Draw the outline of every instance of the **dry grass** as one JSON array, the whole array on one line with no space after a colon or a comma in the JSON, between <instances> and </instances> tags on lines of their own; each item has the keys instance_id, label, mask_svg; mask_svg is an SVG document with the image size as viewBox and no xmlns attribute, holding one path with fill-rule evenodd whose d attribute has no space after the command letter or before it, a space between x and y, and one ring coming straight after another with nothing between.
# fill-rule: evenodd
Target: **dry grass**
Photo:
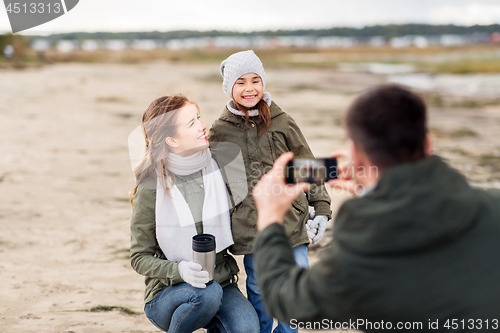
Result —
<instances>
[{"instance_id":1,"label":"dry grass","mask_svg":"<svg viewBox=\"0 0 500 333\"><path fill-rule=\"evenodd\" d=\"M435 64L426 63L420 64L420 68L425 70L434 72L439 73L462 74L483 73L500 73L500 58L495 59L467 59L456 61L446 62Z\"/></svg>"},{"instance_id":2,"label":"dry grass","mask_svg":"<svg viewBox=\"0 0 500 333\"><path fill-rule=\"evenodd\" d=\"M99 103L129 103L131 102L127 99L123 97L119 96L99 96L95 98L95 101Z\"/></svg>"},{"instance_id":3,"label":"dry grass","mask_svg":"<svg viewBox=\"0 0 500 333\"><path fill-rule=\"evenodd\" d=\"M437 127L431 127L430 130L433 135L437 138L442 139L450 139L452 140L466 138L472 138L479 137L478 133L471 129L463 127L456 129L451 130L447 130Z\"/></svg>"},{"instance_id":4,"label":"dry grass","mask_svg":"<svg viewBox=\"0 0 500 333\"><path fill-rule=\"evenodd\" d=\"M142 315L142 313L134 311L128 308L120 306L113 306L97 305L99 306L95 306L88 310L83 310L81 311L90 312L107 312L116 310L123 314L130 315Z\"/></svg>"},{"instance_id":5,"label":"dry grass","mask_svg":"<svg viewBox=\"0 0 500 333\"><path fill-rule=\"evenodd\" d=\"M484 155L480 155L478 158L478 164L483 167L487 168L493 173L500 173L500 157L499 155L485 154Z\"/></svg>"},{"instance_id":6,"label":"dry grass","mask_svg":"<svg viewBox=\"0 0 500 333\"><path fill-rule=\"evenodd\" d=\"M500 73L500 59L497 54L498 47L490 45L474 45L454 48L432 47L421 49L413 47L400 49L396 49L388 47L374 47L362 46L342 49L288 48L255 49L259 56L267 67L320 68L336 68L339 63L363 63L370 62L393 63L405 63L414 64L418 70L428 72L461 74L468 73ZM79 51L64 53L49 51L42 54L31 51L26 51L22 59L16 59L16 61L8 61L0 58L0 68L22 68L44 64L63 62L98 63L117 63L134 64L155 61L163 61L191 63L219 63L232 53L241 50L237 49L209 49L175 50L162 49L149 51L128 49L123 51L113 51L101 50L93 52Z\"/></svg>"},{"instance_id":7,"label":"dry grass","mask_svg":"<svg viewBox=\"0 0 500 333\"><path fill-rule=\"evenodd\" d=\"M443 108L466 109L479 109L488 106L500 105L500 98L496 97L474 96L446 95L442 93L436 92L421 92L426 104L435 108Z\"/></svg>"}]
</instances>

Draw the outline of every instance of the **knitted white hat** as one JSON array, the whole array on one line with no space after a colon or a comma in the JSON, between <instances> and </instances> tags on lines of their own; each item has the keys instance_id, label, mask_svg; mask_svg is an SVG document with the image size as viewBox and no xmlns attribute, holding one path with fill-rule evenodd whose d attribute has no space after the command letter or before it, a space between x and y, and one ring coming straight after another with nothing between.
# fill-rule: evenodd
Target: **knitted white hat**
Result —
<instances>
[{"instance_id":1,"label":"knitted white hat","mask_svg":"<svg viewBox=\"0 0 500 333\"><path fill-rule=\"evenodd\" d=\"M233 54L221 63L220 71L223 78L223 90L228 97L232 98L232 89L237 79L248 73L254 73L260 76L260 77L265 88L266 81L264 69L262 63L252 50L246 50L248 51L243 51Z\"/></svg>"}]
</instances>

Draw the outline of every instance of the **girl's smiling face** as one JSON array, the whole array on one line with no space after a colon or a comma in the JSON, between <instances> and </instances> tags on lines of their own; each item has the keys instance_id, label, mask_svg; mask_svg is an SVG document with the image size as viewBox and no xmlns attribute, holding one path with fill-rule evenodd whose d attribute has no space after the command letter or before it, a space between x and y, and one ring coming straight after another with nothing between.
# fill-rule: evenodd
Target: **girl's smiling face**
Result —
<instances>
[{"instance_id":1,"label":"girl's smiling face","mask_svg":"<svg viewBox=\"0 0 500 333\"><path fill-rule=\"evenodd\" d=\"M206 125L201 121L198 109L194 104L186 103L182 108L177 111L179 113L176 118L176 135L173 137L166 137L166 143L170 146L172 153L183 156L189 156L201 150L207 149L209 145L206 134Z\"/></svg>"},{"instance_id":2,"label":"girl's smiling face","mask_svg":"<svg viewBox=\"0 0 500 333\"><path fill-rule=\"evenodd\" d=\"M233 101L247 108L252 108L262 99L263 95L263 86L262 79L257 74L253 73L247 73L236 80L232 92L233 97Z\"/></svg>"}]
</instances>

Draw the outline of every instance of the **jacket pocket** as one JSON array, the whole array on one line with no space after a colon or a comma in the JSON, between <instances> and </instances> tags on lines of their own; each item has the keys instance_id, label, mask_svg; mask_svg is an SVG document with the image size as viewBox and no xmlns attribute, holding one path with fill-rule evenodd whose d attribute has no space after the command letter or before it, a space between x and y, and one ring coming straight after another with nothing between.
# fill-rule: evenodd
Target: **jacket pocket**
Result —
<instances>
[{"instance_id":1,"label":"jacket pocket","mask_svg":"<svg viewBox=\"0 0 500 333\"><path fill-rule=\"evenodd\" d=\"M292 203L293 208L295 208L300 214L301 215L305 213L306 212L306 208L302 207L297 201L297 200Z\"/></svg>"},{"instance_id":2,"label":"jacket pocket","mask_svg":"<svg viewBox=\"0 0 500 333\"><path fill-rule=\"evenodd\" d=\"M234 275L238 274L240 270L239 269L238 265L235 259L231 255L227 254L225 254L226 260L228 264L233 275Z\"/></svg>"},{"instance_id":3,"label":"jacket pocket","mask_svg":"<svg viewBox=\"0 0 500 333\"><path fill-rule=\"evenodd\" d=\"M278 156L277 155L276 147L275 143L276 139L273 132L267 132L269 143L271 153L273 162L277 159Z\"/></svg>"},{"instance_id":4,"label":"jacket pocket","mask_svg":"<svg viewBox=\"0 0 500 333\"><path fill-rule=\"evenodd\" d=\"M289 151L289 149L286 143L286 141L283 133L279 132L268 132L268 136L269 140L270 148L272 155L273 162L280 156L284 153Z\"/></svg>"},{"instance_id":5,"label":"jacket pocket","mask_svg":"<svg viewBox=\"0 0 500 333\"><path fill-rule=\"evenodd\" d=\"M231 281L231 283L237 283L239 279L238 273L240 271L237 263L235 259L231 255L227 254L224 255L226 262L230 269L232 278Z\"/></svg>"},{"instance_id":6,"label":"jacket pocket","mask_svg":"<svg viewBox=\"0 0 500 333\"><path fill-rule=\"evenodd\" d=\"M304 224L307 219L308 213L308 207L303 206L301 201L299 199L292 203L292 206L289 210L285 216L284 226L287 235L292 243L296 241L303 236L304 231Z\"/></svg>"}]
</instances>

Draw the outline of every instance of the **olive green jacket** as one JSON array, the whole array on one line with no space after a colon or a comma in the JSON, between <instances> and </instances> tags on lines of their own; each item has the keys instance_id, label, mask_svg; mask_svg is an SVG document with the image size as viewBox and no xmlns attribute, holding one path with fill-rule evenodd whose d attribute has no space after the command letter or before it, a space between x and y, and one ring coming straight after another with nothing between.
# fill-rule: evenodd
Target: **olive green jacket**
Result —
<instances>
[{"instance_id":1,"label":"olive green jacket","mask_svg":"<svg viewBox=\"0 0 500 333\"><path fill-rule=\"evenodd\" d=\"M139 185L133 203L133 211L131 219L131 264L134 270L145 277L145 290L144 299L146 303L154 299L165 287L184 282L180 276L177 267L179 261L172 261L168 260L161 250L156 238L156 222L155 217L156 195L156 180L149 180ZM214 274L214 280L224 287L232 283L237 283L236 275L239 270L235 259L225 250L216 254L216 266ZM180 186L179 187L184 196L189 193L187 189ZM186 197L186 201L191 201Z\"/></svg>"},{"instance_id":2,"label":"olive green jacket","mask_svg":"<svg viewBox=\"0 0 500 333\"><path fill-rule=\"evenodd\" d=\"M218 156L225 153L217 150L211 142L223 143L228 142L236 144L241 150L246 170L245 174L241 173L237 178L228 180L234 194L234 189L239 187L244 189L243 193L247 193L245 198L236 198L235 202L242 201L234 209L231 216L234 244L230 249L233 254L247 254L252 253L252 245L257 232L256 225L257 213L252 195L252 189L261 177L271 169L276 159L282 154L289 151L293 151L296 157L313 157L312 152L295 121L278 106L273 101L270 107L271 117L271 124L265 133L259 137L257 128L261 124L257 122L258 117L250 117L250 121L245 125L245 118L231 113L226 107L219 118L214 123L209 132L209 138L214 159L221 160ZM308 217L309 205L313 206L317 215L323 215L331 217L330 202L330 197L324 186L317 186L313 185L310 191L299 196L285 217L285 227L286 233L293 247L309 242L305 227Z\"/></svg>"},{"instance_id":3,"label":"olive green jacket","mask_svg":"<svg viewBox=\"0 0 500 333\"><path fill-rule=\"evenodd\" d=\"M403 164L386 170L375 189L369 195L344 202L335 219L333 240L323 253L319 261L308 270L296 266L292 251L281 226L277 224L270 225L260 234L255 243L255 262L260 289L267 309L272 316L284 322L292 320L311 322L326 320L336 322L362 321L354 329L366 332L395 332L397 323L422 323L423 326L398 330L408 332L463 332L486 327L486 320L497 320L495 327L488 327L492 331L498 329L500 309L500 267L497 262L500 255L500 191L471 188L463 176L451 168L436 155L415 163ZM431 330L428 323L437 321L440 325ZM379 325L390 322L393 326L385 330ZM481 320L470 325L469 319ZM366 322L380 324L368 326Z\"/></svg>"}]
</instances>

